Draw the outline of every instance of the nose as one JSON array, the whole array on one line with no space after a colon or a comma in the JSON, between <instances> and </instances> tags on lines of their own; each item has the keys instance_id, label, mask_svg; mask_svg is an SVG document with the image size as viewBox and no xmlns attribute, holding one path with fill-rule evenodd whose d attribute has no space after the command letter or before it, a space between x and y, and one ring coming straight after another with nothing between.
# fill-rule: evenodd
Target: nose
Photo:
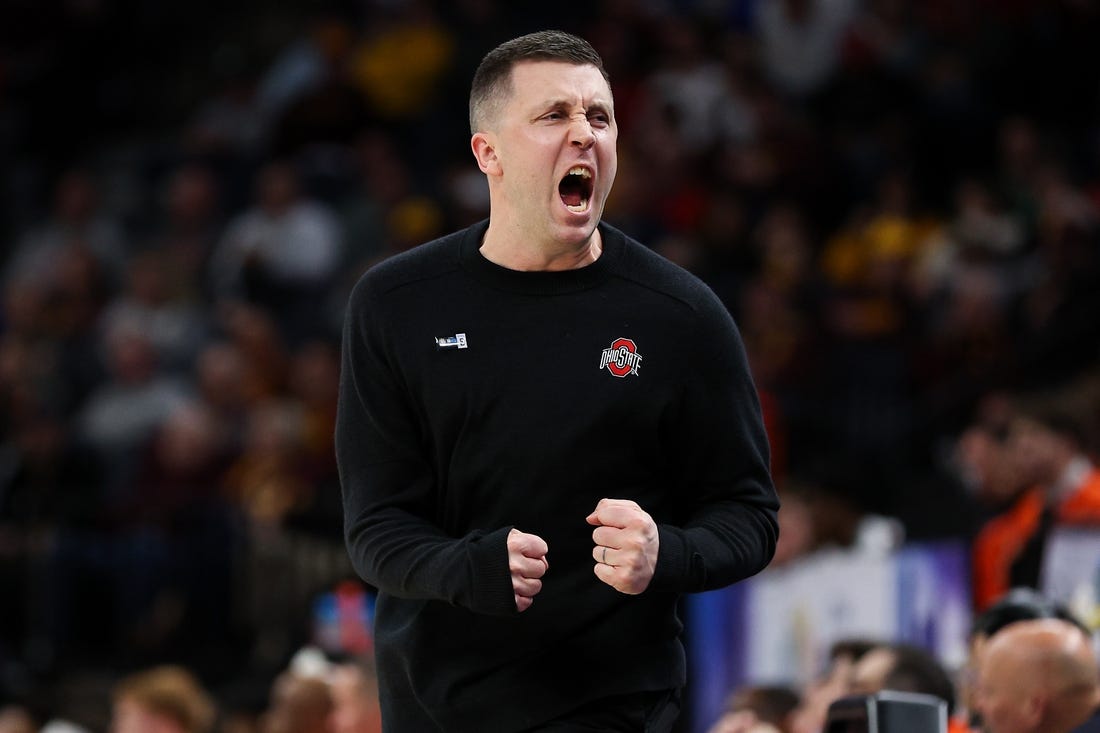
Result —
<instances>
[{"instance_id":1,"label":"nose","mask_svg":"<svg viewBox=\"0 0 1100 733\"><path fill-rule=\"evenodd\" d=\"M586 116L580 115L575 115L572 119L569 131L570 139L570 143L584 149L591 147L595 140L591 125Z\"/></svg>"}]
</instances>

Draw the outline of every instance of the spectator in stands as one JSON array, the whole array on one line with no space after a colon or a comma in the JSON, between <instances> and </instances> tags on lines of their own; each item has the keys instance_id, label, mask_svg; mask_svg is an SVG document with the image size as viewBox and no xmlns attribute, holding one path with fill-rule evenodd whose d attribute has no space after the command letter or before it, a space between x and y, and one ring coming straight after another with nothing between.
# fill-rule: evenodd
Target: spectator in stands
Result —
<instances>
[{"instance_id":1,"label":"spectator in stands","mask_svg":"<svg viewBox=\"0 0 1100 733\"><path fill-rule=\"evenodd\" d=\"M1055 527L1071 525L1100 527L1100 474L1087 453L1089 434L1084 415L1079 414L1079 406L1066 404L1048 396L1021 403L1018 417L1012 422L1009 447L1025 479L1033 485L1009 509L984 524L974 543L973 560L975 604L982 611L1013 586L1038 587L1043 566L1043 557L1048 537Z\"/></svg>"},{"instance_id":2,"label":"spectator in stands","mask_svg":"<svg viewBox=\"0 0 1100 733\"><path fill-rule=\"evenodd\" d=\"M215 703L195 676L183 668L174 666L162 666L139 672L120 681L114 689L111 733L211 733L217 714Z\"/></svg>"},{"instance_id":3,"label":"spectator in stands","mask_svg":"<svg viewBox=\"0 0 1100 733\"><path fill-rule=\"evenodd\" d=\"M976 677L981 664L982 655L991 637L1002 629L1016 622L1055 618L1077 625L1083 632L1088 633L1086 628L1064 607L1031 588L1019 587L1010 590L973 619L969 636L969 652L966 666L962 671L959 682L960 717L969 718L971 729L981 728L980 717L977 712L976 689Z\"/></svg>"},{"instance_id":4,"label":"spectator in stands","mask_svg":"<svg viewBox=\"0 0 1100 733\"><path fill-rule=\"evenodd\" d=\"M250 410L242 453L228 468L224 476L225 489L251 523L257 527L272 528L280 526L290 515L306 510L314 495L312 486L308 482L303 457L301 406L290 400L272 400L257 405Z\"/></svg>"},{"instance_id":5,"label":"spectator in stands","mask_svg":"<svg viewBox=\"0 0 1100 733\"><path fill-rule=\"evenodd\" d=\"M1002 630L992 637L983 655L979 672L978 706L988 733L1064 733L1100 730L1100 684L1096 660L1089 637L1073 624L1055 619L1020 621Z\"/></svg>"},{"instance_id":6,"label":"spectator in stands","mask_svg":"<svg viewBox=\"0 0 1100 733\"><path fill-rule=\"evenodd\" d=\"M67 250L75 249L87 253L111 283L116 283L124 268L127 254L127 241L121 222L103 205L98 181L90 170L73 168L64 173L56 184L52 209L44 221L24 232L20 237L6 269L4 281L32 280L40 283L48 281L55 277L59 261Z\"/></svg>"},{"instance_id":7,"label":"spectator in stands","mask_svg":"<svg viewBox=\"0 0 1100 733\"><path fill-rule=\"evenodd\" d=\"M230 303L220 309L220 325L230 343L236 350L242 361L241 365L243 382L240 386L247 405L251 407L270 399L279 397L285 393L288 371L288 346L272 313L261 307L242 303Z\"/></svg>"},{"instance_id":8,"label":"spectator in stands","mask_svg":"<svg viewBox=\"0 0 1100 733\"><path fill-rule=\"evenodd\" d=\"M204 280L209 259L224 227L222 208L227 186L211 168L197 164L184 164L170 172L160 192L154 216L143 239L146 249L156 250L167 263L166 288L169 299L173 301L197 302L207 306L210 293L205 290L208 283Z\"/></svg>"},{"instance_id":9,"label":"spectator in stands","mask_svg":"<svg viewBox=\"0 0 1100 733\"><path fill-rule=\"evenodd\" d=\"M185 299L173 292L172 281L178 274L171 271L176 265L163 250L148 250L131 257L127 270L127 282L123 292L106 307L100 317L100 328L107 333L126 326L145 335L153 349L159 368L176 373L189 369L206 336L210 314L197 303Z\"/></svg>"},{"instance_id":10,"label":"spectator in stands","mask_svg":"<svg viewBox=\"0 0 1100 733\"><path fill-rule=\"evenodd\" d=\"M138 455L148 443L151 436L173 410L187 401L189 388L185 381L161 372L150 334L142 330L135 323L119 321L104 335L101 342L109 377L90 394L77 420L78 433L81 439L92 447L110 469L110 489L118 489L131 479Z\"/></svg>"},{"instance_id":11,"label":"spectator in stands","mask_svg":"<svg viewBox=\"0 0 1100 733\"><path fill-rule=\"evenodd\" d=\"M1015 468L1014 457L1007 444L1007 427L1003 430L997 426L975 421L966 428L955 443L953 462L960 481L982 510L993 515L1008 508L1028 486L1021 480L1020 473Z\"/></svg>"},{"instance_id":12,"label":"spectator in stands","mask_svg":"<svg viewBox=\"0 0 1100 733\"><path fill-rule=\"evenodd\" d=\"M336 218L326 205L311 199L302 191L298 174L292 165L273 161L257 174L254 204L231 220L211 259L213 290L220 298L242 300L271 312L287 338L292 341L312 333L322 321L324 297L340 263L341 237Z\"/></svg>"},{"instance_id":13,"label":"spectator in stands","mask_svg":"<svg viewBox=\"0 0 1100 733\"><path fill-rule=\"evenodd\" d=\"M708 733L792 733L791 723L794 712L800 704L800 696L794 689L783 686L753 686L749 685L739 690L730 697L724 714L708 729Z\"/></svg>"},{"instance_id":14,"label":"spectator in stands","mask_svg":"<svg viewBox=\"0 0 1100 733\"><path fill-rule=\"evenodd\" d=\"M901 643L881 644L866 654L854 666L850 693L868 695L884 690L890 690L928 694L944 700L947 704L950 731L961 733L967 730L966 724L955 717L956 694L951 676L934 655L919 647Z\"/></svg>"},{"instance_id":15,"label":"spectator in stands","mask_svg":"<svg viewBox=\"0 0 1100 733\"><path fill-rule=\"evenodd\" d=\"M238 451L242 443L250 398L247 390L248 384L247 364L241 349L235 344L228 341L215 340L206 344L196 360L193 378L199 400L214 416L213 428L219 444L227 452Z\"/></svg>"},{"instance_id":16,"label":"spectator in stands","mask_svg":"<svg viewBox=\"0 0 1100 733\"><path fill-rule=\"evenodd\" d=\"M829 664L823 675L809 684L803 692L801 702L790 716L790 726L792 733L820 733L824 728L829 706L836 700L850 693L853 670L860 660L879 645L878 641L854 637L839 640L832 645L828 653Z\"/></svg>"},{"instance_id":17,"label":"spectator in stands","mask_svg":"<svg viewBox=\"0 0 1100 733\"><path fill-rule=\"evenodd\" d=\"M856 4L847 0L784 0L758 4L756 23L763 65L771 83L784 93L796 98L808 96L817 92L828 82L839 67L843 40L856 8Z\"/></svg>"}]
</instances>

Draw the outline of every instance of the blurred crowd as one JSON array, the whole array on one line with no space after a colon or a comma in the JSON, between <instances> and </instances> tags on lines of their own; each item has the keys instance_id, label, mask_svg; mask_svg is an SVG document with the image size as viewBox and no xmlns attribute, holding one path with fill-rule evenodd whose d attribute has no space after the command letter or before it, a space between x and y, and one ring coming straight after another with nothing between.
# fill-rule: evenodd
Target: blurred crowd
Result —
<instances>
[{"instance_id":1,"label":"blurred crowd","mask_svg":"<svg viewBox=\"0 0 1100 733\"><path fill-rule=\"evenodd\" d=\"M139 669L111 680L101 692L99 704L91 706L79 722L55 715L45 718L42 711L24 703L0 703L0 733L86 733L91 730L109 730L113 733L334 733L382 733L377 684L372 661L363 658L330 657L317 648L308 646L301 648L272 680L263 706L259 713L213 694L195 672L177 664L161 664Z\"/></svg>"},{"instance_id":2,"label":"blurred crowd","mask_svg":"<svg viewBox=\"0 0 1100 733\"><path fill-rule=\"evenodd\" d=\"M1091 630L1062 605L1029 588L1019 586L996 598L976 617L969 631L967 660L960 670L949 669L925 648L881 639L847 638L834 642L820 675L806 686L748 685L731 693L724 713L706 729L707 733L812 733L835 730L829 724L844 719L837 714L838 707L853 699L889 699L889 693L923 696L913 700L943 707L947 733L1089 733L1100 731L1100 669ZM931 730L895 713L882 716L873 730ZM869 730L844 722L836 730Z\"/></svg>"},{"instance_id":3,"label":"blurred crowd","mask_svg":"<svg viewBox=\"0 0 1100 733\"><path fill-rule=\"evenodd\" d=\"M311 600L351 574L342 551L339 490L332 445L342 312L349 289L370 264L487 215L487 187L469 152L466 107L470 79L482 55L502 40L552 26L588 37L609 67L620 128L619 175L604 218L708 281L739 322L762 399L783 506L779 565L826 545L851 544L865 515L892 516L907 539L960 538L975 547L975 606L981 611L1013 586L1037 584L1044 536L1058 523L1099 525L1100 316L1100 9L1082 0L600 0L578 12L544 4L487 0L368 0L316 3L143 3L11 1L0 10L0 597L0 699L32 697L48 707L73 670L105 669L114 677L168 662L183 663L217 694L249 676L265 691L310 634Z\"/></svg>"}]
</instances>

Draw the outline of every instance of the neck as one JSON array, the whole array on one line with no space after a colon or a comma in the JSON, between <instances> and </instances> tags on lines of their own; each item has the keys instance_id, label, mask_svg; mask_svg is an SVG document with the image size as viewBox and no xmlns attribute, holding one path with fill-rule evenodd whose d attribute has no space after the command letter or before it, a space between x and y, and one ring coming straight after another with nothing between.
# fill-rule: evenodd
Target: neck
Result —
<instances>
[{"instance_id":1,"label":"neck","mask_svg":"<svg viewBox=\"0 0 1100 733\"><path fill-rule=\"evenodd\" d=\"M596 261L603 252L602 239L598 228L593 230L588 238L578 243L550 241L542 242L530 238L522 233L506 231L505 227L495 227L491 221L481 243L480 252L486 259L505 268L518 271L560 271L582 268Z\"/></svg>"}]
</instances>

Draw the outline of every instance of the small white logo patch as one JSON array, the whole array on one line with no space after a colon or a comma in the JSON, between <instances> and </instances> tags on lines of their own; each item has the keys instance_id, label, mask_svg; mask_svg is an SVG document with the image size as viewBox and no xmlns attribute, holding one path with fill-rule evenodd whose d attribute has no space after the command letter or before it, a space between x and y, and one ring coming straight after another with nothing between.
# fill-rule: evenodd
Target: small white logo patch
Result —
<instances>
[{"instance_id":1,"label":"small white logo patch","mask_svg":"<svg viewBox=\"0 0 1100 733\"><path fill-rule=\"evenodd\" d=\"M452 336L438 337L434 338L438 349L450 349L454 348L461 349L465 349L468 347L466 333L458 333Z\"/></svg>"}]
</instances>

